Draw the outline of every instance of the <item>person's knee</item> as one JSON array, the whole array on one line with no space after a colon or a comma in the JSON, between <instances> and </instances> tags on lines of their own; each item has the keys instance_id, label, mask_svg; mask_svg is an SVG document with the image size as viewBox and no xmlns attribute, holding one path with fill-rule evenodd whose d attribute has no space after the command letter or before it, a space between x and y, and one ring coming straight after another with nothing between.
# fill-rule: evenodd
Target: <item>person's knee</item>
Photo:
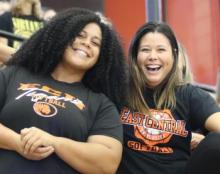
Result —
<instances>
[{"instance_id":1,"label":"person's knee","mask_svg":"<svg viewBox=\"0 0 220 174\"><path fill-rule=\"evenodd\" d=\"M215 148L214 149L218 148L216 149L220 149L220 133L214 132L210 132L201 143L202 143L201 146L204 146L209 149Z\"/></svg>"},{"instance_id":2,"label":"person's knee","mask_svg":"<svg viewBox=\"0 0 220 174\"><path fill-rule=\"evenodd\" d=\"M187 167L188 174L196 174L194 173L206 174L210 173L215 174L219 173L220 167L219 163L220 159L220 133L212 132L206 136L206 137L198 146L192 154Z\"/></svg>"}]
</instances>

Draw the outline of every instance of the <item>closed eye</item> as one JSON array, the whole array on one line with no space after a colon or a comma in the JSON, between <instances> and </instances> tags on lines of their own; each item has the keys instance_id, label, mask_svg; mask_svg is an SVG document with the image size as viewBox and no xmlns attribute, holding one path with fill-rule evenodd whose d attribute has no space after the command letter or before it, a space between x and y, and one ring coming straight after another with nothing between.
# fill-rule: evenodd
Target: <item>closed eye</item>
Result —
<instances>
[{"instance_id":1,"label":"closed eye","mask_svg":"<svg viewBox=\"0 0 220 174\"><path fill-rule=\"evenodd\" d=\"M93 45L100 47L102 45L100 43L96 41L92 41Z\"/></svg>"},{"instance_id":2,"label":"closed eye","mask_svg":"<svg viewBox=\"0 0 220 174\"><path fill-rule=\"evenodd\" d=\"M92 44L99 47L101 46L101 40L99 38L95 37L93 38L92 39Z\"/></svg>"},{"instance_id":3,"label":"closed eye","mask_svg":"<svg viewBox=\"0 0 220 174\"><path fill-rule=\"evenodd\" d=\"M141 48L140 51L143 52L149 52L151 50L148 48Z\"/></svg>"},{"instance_id":4,"label":"closed eye","mask_svg":"<svg viewBox=\"0 0 220 174\"><path fill-rule=\"evenodd\" d=\"M82 32L81 32L77 34L77 37L82 38L86 37L86 34Z\"/></svg>"},{"instance_id":5,"label":"closed eye","mask_svg":"<svg viewBox=\"0 0 220 174\"><path fill-rule=\"evenodd\" d=\"M158 51L159 52L163 52L167 50L163 48L159 48Z\"/></svg>"}]
</instances>

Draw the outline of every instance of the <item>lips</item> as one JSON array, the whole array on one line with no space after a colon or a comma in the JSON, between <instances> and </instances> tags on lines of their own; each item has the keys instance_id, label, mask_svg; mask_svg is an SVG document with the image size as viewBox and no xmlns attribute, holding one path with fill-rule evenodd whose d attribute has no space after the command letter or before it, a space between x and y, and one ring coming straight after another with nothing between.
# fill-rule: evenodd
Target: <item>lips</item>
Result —
<instances>
[{"instance_id":1,"label":"lips","mask_svg":"<svg viewBox=\"0 0 220 174\"><path fill-rule=\"evenodd\" d=\"M146 68L146 70L151 71L159 71L161 67L160 65L149 65L145 66Z\"/></svg>"},{"instance_id":2,"label":"lips","mask_svg":"<svg viewBox=\"0 0 220 174\"><path fill-rule=\"evenodd\" d=\"M76 54L77 54L81 57L91 57L89 53L85 50L77 48L72 49L74 50Z\"/></svg>"}]
</instances>

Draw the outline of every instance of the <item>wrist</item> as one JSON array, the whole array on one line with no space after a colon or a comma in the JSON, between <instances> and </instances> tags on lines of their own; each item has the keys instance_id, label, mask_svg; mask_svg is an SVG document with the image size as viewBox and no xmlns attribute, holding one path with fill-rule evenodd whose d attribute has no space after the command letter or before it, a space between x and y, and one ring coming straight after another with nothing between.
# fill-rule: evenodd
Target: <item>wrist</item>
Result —
<instances>
[{"instance_id":1,"label":"wrist","mask_svg":"<svg viewBox=\"0 0 220 174\"><path fill-rule=\"evenodd\" d=\"M61 140L62 138L61 137L53 136L53 142L51 146L53 147L55 152L58 150L56 149L59 149L61 145Z\"/></svg>"},{"instance_id":2,"label":"wrist","mask_svg":"<svg viewBox=\"0 0 220 174\"><path fill-rule=\"evenodd\" d=\"M51 146L55 149L57 145L58 137L57 137L53 135L51 135L50 140L49 146Z\"/></svg>"},{"instance_id":3,"label":"wrist","mask_svg":"<svg viewBox=\"0 0 220 174\"><path fill-rule=\"evenodd\" d=\"M22 153L22 146L21 139L19 134L15 135L14 139L14 143L12 145L12 150L13 150L19 153Z\"/></svg>"}]
</instances>

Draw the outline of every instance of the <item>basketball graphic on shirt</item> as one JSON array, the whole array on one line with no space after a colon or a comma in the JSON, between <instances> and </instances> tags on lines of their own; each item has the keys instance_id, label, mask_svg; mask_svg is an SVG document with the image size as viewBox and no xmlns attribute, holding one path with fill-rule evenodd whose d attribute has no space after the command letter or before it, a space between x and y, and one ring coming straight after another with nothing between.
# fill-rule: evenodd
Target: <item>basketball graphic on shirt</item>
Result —
<instances>
[{"instance_id":1,"label":"basketball graphic on shirt","mask_svg":"<svg viewBox=\"0 0 220 174\"><path fill-rule=\"evenodd\" d=\"M57 111L57 109L54 105L44 102L36 102L35 104L34 102L33 108L35 112L39 115L43 117L51 117L55 115L56 115Z\"/></svg>"},{"instance_id":2,"label":"basketball graphic on shirt","mask_svg":"<svg viewBox=\"0 0 220 174\"><path fill-rule=\"evenodd\" d=\"M150 110L151 116L146 117L144 124L140 126L136 125L134 125L134 133L137 138L141 139L147 144L152 146L160 143L168 143L172 136L172 132L169 131L171 127L174 120L169 110L151 110L153 109Z\"/></svg>"}]
</instances>

